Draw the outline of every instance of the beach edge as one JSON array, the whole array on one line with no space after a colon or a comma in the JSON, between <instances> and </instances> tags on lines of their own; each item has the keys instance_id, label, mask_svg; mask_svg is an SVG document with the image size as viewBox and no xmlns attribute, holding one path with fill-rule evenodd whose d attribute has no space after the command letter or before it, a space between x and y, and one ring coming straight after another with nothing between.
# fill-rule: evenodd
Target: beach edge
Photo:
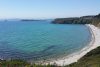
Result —
<instances>
[{"instance_id":1,"label":"beach edge","mask_svg":"<svg viewBox=\"0 0 100 67\"><path fill-rule=\"evenodd\" d=\"M88 45L79 51L71 54L67 56L60 59L49 61L44 62L43 64L55 64L59 66L63 66L71 64L75 62L76 62L85 55L92 50L98 47L99 46L100 46L99 44L100 42L99 43L100 37L99 39L100 35L100 29L97 27L91 24L85 24L88 28L91 34L92 34L90 43L88 44L90 45Z\"/></svg>"}]
</instances>

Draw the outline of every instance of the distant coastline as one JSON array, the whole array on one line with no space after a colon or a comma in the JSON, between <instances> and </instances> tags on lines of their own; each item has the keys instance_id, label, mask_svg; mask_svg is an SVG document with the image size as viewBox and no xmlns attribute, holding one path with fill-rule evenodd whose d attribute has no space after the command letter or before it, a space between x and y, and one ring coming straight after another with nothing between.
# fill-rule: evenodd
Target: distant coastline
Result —
<instances>
[{"instance_id":1,"label":"distant coastline","mask_svg":"<svg viewBox=\"0 0 100 67\"><path fill-rule=\"evenodd\" d=\"M46 19L3 19L1 20L0 21L8 22L6 21L46 21Z\"/></svg>"},{"instance_id":2,"label":"distant coastline","mask_svg":"<svg viewBox=\"0 0 100 67\"><path fill-rule=\"evenodd\" d=\"M39 20L29 19L22 19L19 21L41 21L43 20Z\"/></svg>"},{"instance_id":3,"label":"distant coastline","mask_svg":"<svg viewBox=\"0 0 100 67\"><path fill-rule=\"evenodd\" d=\"M92 15L88 16L77 17L67 18L57 18L53 21L51 22L54 24L92 24L96 26L100 26L100 14L96 15Z\"/></svg>"}]
</instances>

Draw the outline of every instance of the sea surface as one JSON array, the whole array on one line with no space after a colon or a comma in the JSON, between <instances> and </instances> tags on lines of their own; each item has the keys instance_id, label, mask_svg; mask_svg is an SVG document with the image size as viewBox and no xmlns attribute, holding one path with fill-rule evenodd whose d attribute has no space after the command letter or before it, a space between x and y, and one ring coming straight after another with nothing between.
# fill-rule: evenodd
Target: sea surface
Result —
<instances>
[{"instance_id":1,"label":"sea surface","mask_svg":"<svg viewBox=\"0 0 100 67\"><path fill-rule=\"evenodd\" d=\"M91 33L90 33L88 28L84 25L65 24L51 24L51 22L49 21L0 21L0 58L3 59L9 60L10 59L22 59L30 61L30 60L32 61L47 60L60 58L68 55L72 53L76 52L80 50L86 46L87 46L91 39Z\"/></svg>"}]
</instances>

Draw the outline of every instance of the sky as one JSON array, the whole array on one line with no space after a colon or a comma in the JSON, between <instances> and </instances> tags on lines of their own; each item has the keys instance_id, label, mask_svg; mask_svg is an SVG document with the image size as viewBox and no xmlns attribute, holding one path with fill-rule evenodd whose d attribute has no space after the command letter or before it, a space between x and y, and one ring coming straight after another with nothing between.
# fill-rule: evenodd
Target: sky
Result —
<instances>
[{"instance_id":1,"label":"sky","mask_svg":"<svg viewBox=\"0 0 100 67\"><path fill-rule=\"evenodd\" d=\"M94 15L100 13L100 0L0 0L0 18L3 19L18 18L58 18L73 17L78 17L88 15Z\"/></svg>"}]
</instances>

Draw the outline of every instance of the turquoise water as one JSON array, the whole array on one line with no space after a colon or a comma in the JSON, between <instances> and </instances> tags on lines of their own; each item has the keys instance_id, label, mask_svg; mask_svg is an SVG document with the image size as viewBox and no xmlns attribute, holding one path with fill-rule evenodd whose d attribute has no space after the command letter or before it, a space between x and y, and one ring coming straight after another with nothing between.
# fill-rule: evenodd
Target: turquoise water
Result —
<instances>
[{"instance_id":1,"label":"turquoise water","mask_svg":"<svg viewBox=\"0 0 100 67\"><path fill-rule=\"evenodd\" d=\"M0 58L5 59L17 59L32 60L34 61L43 59L58 58L63 56L68 55L81 49L86 46L89 42L91 37L90 33L88 29L85 25L75 25L59 24L52 24L48 21L29 21L25 22L19 21L10 21L8 22L0 22Z\"/></svg>"}]
</instances>

